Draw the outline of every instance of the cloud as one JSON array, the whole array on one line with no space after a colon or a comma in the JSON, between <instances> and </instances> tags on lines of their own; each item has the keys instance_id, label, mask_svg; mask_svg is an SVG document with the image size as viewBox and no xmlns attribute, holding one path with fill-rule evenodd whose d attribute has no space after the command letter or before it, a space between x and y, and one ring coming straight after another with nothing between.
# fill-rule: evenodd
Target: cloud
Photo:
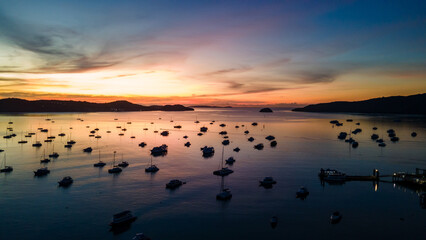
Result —
<instances>
[{"instance_id":1,"label":"cloud","mask_svg":"<svg viewBox=\"0 0 426 240\"><path fill-rule=\"evenodd\" d=\"M223 69L211 72L210 72L203 74L207 76L220 75L234 73L240 73L247 72L253 69L252 67L248 66L243 66L241 67L235 68L231 68Z\"/></svg>"}]
</instances>

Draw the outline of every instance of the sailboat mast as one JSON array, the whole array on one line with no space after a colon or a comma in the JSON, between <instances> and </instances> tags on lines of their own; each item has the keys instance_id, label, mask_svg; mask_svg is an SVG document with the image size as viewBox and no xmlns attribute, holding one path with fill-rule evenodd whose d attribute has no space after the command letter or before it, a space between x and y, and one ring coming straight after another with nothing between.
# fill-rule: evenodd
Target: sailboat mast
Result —
<instances>
[{"instance_id":1,"label":"sailboat mast","mask_svg":"<svg viewBox=\"0 0 426 240\"><path fill-rule=\"evenodd\" d=\"M224 153L224 145L222 151L222 157L221 166L223 169L223 165Z\"/></svg>"},{"instance_id":2,"label":"sailboat mast","mask_svg":"<svg viewBox=\"0 0 426 240\"><path fill-rule=\"evenodd\" d=\"M114 151L113 160L113 166L115 166L115 159L116 151Z\"/></svg>"}]
</instances>

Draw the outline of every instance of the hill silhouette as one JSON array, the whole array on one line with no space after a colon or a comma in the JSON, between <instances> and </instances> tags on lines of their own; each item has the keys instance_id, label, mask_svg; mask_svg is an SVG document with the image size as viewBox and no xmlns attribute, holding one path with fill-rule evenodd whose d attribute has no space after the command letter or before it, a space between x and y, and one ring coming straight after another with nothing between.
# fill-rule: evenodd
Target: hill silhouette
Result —
<instances>
[{"instance_id":1,"label":"hill silhouette","mask_svg":"<svg viewBox=\"0 0 426 240\"><path fill-rule=\"evenodd\" d=\"M377 98L362 101L348 102L342 101L309 105L305 107L293 109L293 111L308 112L335 112L358 113L375 113L398 114L426 114L426 93L408 96L397 96Z\"/></svg>"},{"instance_id":2,"label":"hill silhouette","mask_svg":"<svg viewBox=\"0 0 426 240\"><path fill-rule=\"evenodd\" d=\"M116 101L108 103L94 103L83 101L72 101L50 100L38 100L32 101L15 98L0 99L0 112L112 112L135 111L192 111L195 109L179 105L166 105L162 106L158 105L150 106L145 106L128 102L129 101Z\"/></svg>"}]
</instances>

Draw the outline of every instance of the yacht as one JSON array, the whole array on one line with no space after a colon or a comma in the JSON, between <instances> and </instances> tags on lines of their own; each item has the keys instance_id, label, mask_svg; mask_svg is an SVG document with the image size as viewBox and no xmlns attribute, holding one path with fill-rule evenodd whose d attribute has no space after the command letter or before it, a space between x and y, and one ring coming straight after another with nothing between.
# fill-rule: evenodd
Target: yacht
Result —
<instances>
[{"instance_id":1,"label":"yacht","mask_svg":"<svg viewBox=\"0 0 426 240\"><path fill-rule=\"evenodd\" d=\"M160 133L162 134L160 135L164 136L168 136L169 135L169 131L164 131Z\"/></svg>"},{"instance_id":2,"label":"yacht","mask_svg":"<svg viewBox=\"0 0 426 240\"><path fill-rule=\"evenodd\" d=\"M136 220L136 218L137 217L133 216L132 212L127 210L113 215L113 217L111 223L109 224L112 228L113 227L119 226L124 224L128 224Z\"/></svg>"},{"instance_id":3,"label":"yacht","mask_svg":"<svg viewBox=\"0 0 426 240\"><path fill-rule=\"evenodd\" d=\"M227 131L222 131L218 133L221 135L227 135Z\"/></svg>"},{"instance_id":4,"label":"yacht","mask_svg":"<svg viewBox=\"0 0 426 240\"><path fill-rule=\"evenodd\" d=\"M147 145L145 142L142 142L138 145L143 148L144 147Z\"/></svg>"},{"instance_id":5,"label":"yacht","mask_svg":"<svg viewBox=\"0 0 426 240\"><path fill-rule=\"evenodd\" d=\"M189 137L186 135L182 137L185 139L187 139Z\"/></svg>"},{"instance_id":6,"label":"yacht","mask_svg":"<svg viewBox=\"0 0 426 240\"><path fill-rule=\"evenodd\" d=\"M37 176L43 176L49 174L50 172L47 167L43 167L45 168L40 168L36 171L34 171L34 175Z\"/></svg>"},{"instance_id":7,"label":"yacht","mask_svg":"<svg viewBox=\"0 0 426 240\"><path fill-rule=\"evenodd\" d=\"M65 133L61 133L57 135L60 136L62 137L66 135Z\"/></svg>"},{"instance_id":8,"label":"yacht","mask_svg":"<svg viewBox=\"0 0 426 240\"><path fill-rule=\"evenodd\" d=\"M66 187L72 184L73 183L73 179L69 176L64 177L61 181L58 182L59 186Z\"/></svg>"},{"instance_id":9,"label":"yacht","mask_svg":"<svg viewBox=\"0 0 426 240\"><path fill-rule=\"evenodd\" d=\"M227 188L223 189L222 190L222 191L216 195L216 199L219 200L228 200L232 198L232 194L230 190Z\"/></svg>"},{"instance_id":10,"label":"yacht","mask_svg":"<svg viewBox=\"0 0 426 240\"><path fill-rule=\"evenodd\" d=\"M186 142L184 145L184 146L189 147L191 146L191 143L190 142Z\"/></svg>"},{"instance_id":11,"label":"yacht","mask_svg":"<svg viewBox=\"0 0 426 240\"><path fill-rule=\"evenodd\" d=\"M224 145L229 145L230 141L228 140L223 140L222 143Z\"/></svg>"},{"instance_id":12,"label":"yacht","mask_svg":"<svg viewBox=\"0 0 426 240\"><path fill-rule=\"evenodd\" d=\"M204 126L200 128L200 132L207 132L208 128Z\"/></svg>"},{"instance_id":13,"label":"yacht","mask_svg":"<svg viewBox=\"0 0 426 240\"><path fill-rule=\"evenodd\" d=\"M372 140L377 140L379 137L380 136L376 134L372 134L371 137Z\"/></svg>"},{"instance_id":14,"label":"yacht","mask_svg":"<svg viewBox=\"0 0 426 240\"><path fill-rule=\"evenodd\" d=\"M51 158L58 158L59 156L60 155L56 152L52 152L54 153L47 155Z\"/></svg>"},{"instance_id":15,"label":"yacht","mask_svg":"<svg viewBox=\"0 0 426 240\"><path fill-rule=\"evenodd\" d=\"M253 126L257 126L259 124L257 122L253 122L251 125Z\"/></svg>"},{"instance_id":16,"label":"yacht","mask_svg":"<svg viewBox=\"0 0 426 240\"><path fill-rule=\"evenodd\" d=\"M34 147L41 147L42 145L42 143L38 141L37 141L33 144L31 145Z\"/></svg>"},{"instance_id":17,"label":"yacht","mask_svg":"<svg viewBox=\"0 0 426 240\"><path fill-rule=\"evenodd\" d=\"M222 152L221 169L217 170L216 170L212 173L215 175L222 176L226 176L234 172L234 171L230 169L227 167L223 167L224 149L224 148L223 146Z\"/></svg>"},{"instance_id":18,"label":"yacht","mask_svg":"<svg viewBox=\"0 0 426 240\"><path fill-rule=\"evenodd\" d=\"M130 164L126 161L123 161L123 153L122 155L122 159L121 163L118 164L118 166L123 168L124 167L130 166L128 165Z\"/></svg>"},{"instance_id":19,"label":"yacht","mask_svg":"<svg viewBox=\"0 0 426 240\"><path fill-rule=\"evenodd\" d=\"M175 125L174 128L181 129L183 127L180 125Z\"/></svg>"},{"instance_id":20,"label":"yacht","mask_svg":"<svg viewBox=\"0 0 426 240\"><path fill-rule=\"evenodd\" d=\"M201 133L196 134L199 136L202 136L204 134L200 132Z\"/></svg>"},{"instance_id":21,"label":"yacht","mask_svg":"<svg viewBox=\"0 0 426 240\"><path fill-rule=\"evenodd\" d=\"M241 150L239 149L241 148L237 147L233 149L233 151L238 152Z\"/></svg>"},{"instance_id":22,"label":"yacht","mask_svg":"<svg viewBox=\"0 0 426 240\"><path fill-rule=\"evenodd\" d=\"M246 134L249 134L249 131L247 130L243 132Z\"/></svg>"},{"instance_id":23,"label":"yacht","mask_svg":"<svg viewBox=\"0 0 426 240\"><path fill-rule=\"evenodd\" d=\"M183 184L183 182L177 179L173 179L175 180L172 180L168 183L166 184L166 188L171 189L175 189L179 187Z\"/></svg>"},{"instance_id":24,"label":"yacht","mask_svg":"<svg viewBox=\"0 0 426 240\"><path fill-rule=\"evenodd\" d=\"M222 127L225 127L227 125L223 123L218 126Z\"/></svg>"},{"instance_id":25,"label":"yacht","mask_svg":"<svg viewBox=\"0 0 426 240\"><path fill-rule=\"evenodd\" d=\"M270 144L270 146L273 147L277 146L277 141L273 140L275 141L271 141Z\"/></svg>"},{"instance_id":26,"label":"yacht","mask_svg":"<svg viewBox=\"0 0 426 240\"><path fill-rule=\"evenodd\" d=\"M338 139L343 140L347 137L347 133L345 132L340 132L339 136L338 134Z\"/></svg>"},{"instance_id":27,"label":"yacht","mask_svg":"<svg viewBox=\"0 0 426 240\"><path fill-rule=\"evenodd\" d=\"M249 143L250 142L253 142L255 139L252 137L248 138Z\"/></svg>"}]
</instances>

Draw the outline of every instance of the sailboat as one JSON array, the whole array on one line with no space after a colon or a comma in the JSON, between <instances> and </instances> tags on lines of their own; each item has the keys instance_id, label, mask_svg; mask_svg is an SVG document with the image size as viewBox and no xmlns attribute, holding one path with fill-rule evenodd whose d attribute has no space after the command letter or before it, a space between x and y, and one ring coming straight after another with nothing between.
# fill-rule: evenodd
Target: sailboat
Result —
<instances>
[{"instance_id":1,"label":"sailboat","mask_svg":"<svg viewBox=\"0 0 426 240\"><path fill-rule=\"evenodd\" d=\"M0 172L9 172L13 171L13 167L9 166L6 165L6 154L4 155L3 164L3 168L0 169Z\"/></svg>"},{"instance_id":2,"label":"sailboat","mask_svg":"<svg viewBox=\"0 0 426 240\"><path fill-rule=\"evenodd\" d=\"M100 150L99 151L99 158L98 162L94 164L94 167L103 167L107 164L101 161L101 157Z\"/></svg>"},{"instance_id":3,"label":"sailboat","mask_svg":"<svg viewBox=\"0 0 426 240\"><path fill-rule=\"evenodd\" d=\"M223 147L222 156L221 165L221 169L217 170L213 172L214 175L223 176L229 175L230 174L234 172L234 171L230 169L227 167L223 167L224 151L224 145Z\"/></svg>"},{"instance_id":4,"label":"sailboat","mask_svg":"<svg viewBox=\"0 0 426 240\"><path fill-rule=\"evenodd\" d=\"M24 144L29 142L25 140L23 140L23 132L21 132L21 140L17 142L19 143L17 144Z\"/></svg>"},{"instance_id":5,"label":"sailboat","mask_svg":"<svg viewBox=\"0 0 426 240\"><path fill-rule=\"evenodd\" d=\"M200 123L197 118L197 115L196 117L196 121L193 123Z\"/></svg>"},{"instance_id":6,"label":"sailboat","mask_svg":"<svg viewBox=\"0 0 426 240\"><path fill-rule=\"evenodd\" d=\"M50 159L46 158L45 155L45 149L44 151L43 157L40 161L40 163L49 163L50 161Z\"/></svg>"},{"instance_id":7,"label":"sailboat","mask_svg":"<svg viewBox=\"0 0 426 240\"><path fill-rule=\"evenodd\" d=\"M126 167L130 164L126 161L123 161L123 154L121 155L122 159L121 163L118 164L119 167Z\"/></svg>"},{"instance_id":8,"label":"sailboat","mask_svg":"<svg viewBox=\"0 0 426 240\"><path fill-rule=\"evenodd\" d=\"M52 158L58 158L59 156L60 155L56 152L54 152L54 145L53 143L52 154L49 154L49 157Z\"/></svg>"},{"instance_id":9,"label":"sailboat","mask_svg":"<svg viewBox=\"0 0 426 240\"><path fill-rule=\"evenodd\" d=\"M159 169L156 165L153 165L152 162L152 155L151 157L151 162L150 167L146 168L145 167L145 172L154 172L154 173L160 170Z\"/></svg>"},{"instance_id":10,"label":"sailboat","mask_svg":"<svg viewBox=\"0 0 426 240\"><path fill-rule=\"evenodd\" d=\"M121 168L115 165L115 159L116 151L114 151L113 163L112 168L107 171L110 173L119 173L123 170Z\"/></svg>"},{"instance_id":11,"label":"sailboat","mask_svg":"<svg viewBox=\"0 0 426 240\"><path fill-rule=\"evenodd\" d=\"M37 134L36 136L36 142L33 144L31 145L34 147L41 147L42 146L41 142L37 140Z\"/></svg>"},{"instance_id":12,"label":"sailboat","mask_svg":"<svg viewBox=\"0 0 426 240\"><path fill-rule=\"evenodd\" d=\"M228 188L224 188L224 176L222 176L221 179L221 183L220 192L216 195L216 199L219 200L228 200L232 198L232 194L230 190Z\"/></svg>"}]
</instances>

